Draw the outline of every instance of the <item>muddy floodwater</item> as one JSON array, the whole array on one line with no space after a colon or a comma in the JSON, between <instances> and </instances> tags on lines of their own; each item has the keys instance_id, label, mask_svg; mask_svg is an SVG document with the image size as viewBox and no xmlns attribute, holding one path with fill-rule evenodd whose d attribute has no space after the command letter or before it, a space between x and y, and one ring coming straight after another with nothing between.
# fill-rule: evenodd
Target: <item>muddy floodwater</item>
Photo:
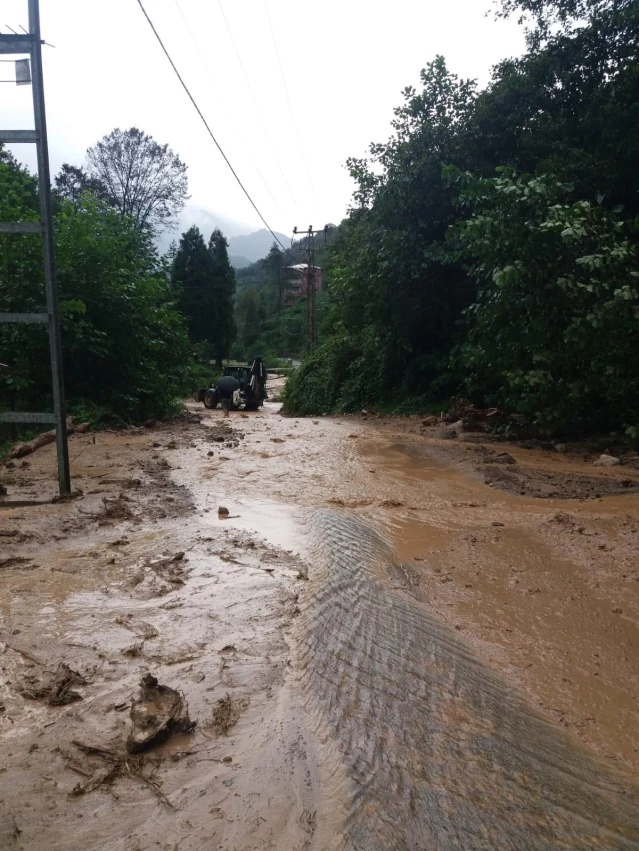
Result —
<instances>
[{"instance_id":1,"label":"muddy floodwater","mask_svg":"<svg viewBox=\"0 0 639 851\"><path fill-rule=\"evenodd\" d=\"M0 470L8 491L0 506L0 849L49 849L287 851L639 849L639 531L639 469L594 469L587 458L508 446L508 470L501 466L498 448L462 434L454 443L400 419L284 419L275 406L229 418L190 404L190 415L169 425L73 436L70 443L75 499L53 503L55 465L50 445ZM140 681L147 673L175 692L191 722L134 755L126 751L134 719L139 720Z\"/></svg>"}]
</instances>

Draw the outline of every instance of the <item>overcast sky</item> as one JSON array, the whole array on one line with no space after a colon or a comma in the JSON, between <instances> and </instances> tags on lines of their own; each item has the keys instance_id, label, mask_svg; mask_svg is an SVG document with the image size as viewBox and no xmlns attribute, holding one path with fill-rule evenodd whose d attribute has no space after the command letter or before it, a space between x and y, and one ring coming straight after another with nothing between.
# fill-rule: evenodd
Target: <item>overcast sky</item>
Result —
<instances>
[{"instance_id":1,"label":"overcast sky","mask_svg":"<svg viewBox=\"0 0 639 851\"><path fill-rule=\"evenodd\" d=\"M364 155L370 142L387 139L393 108L401 103L401 89L419 82L419 70L440 52L453 72L487 82L491 66L503 58L523 53L523 34L514 21L500 22L485 16L492 0L325 0L311 3L291 0L143 0L148 12L216 136L271 227L289 235L294 225L319 227L344 217L353 187L343 165L347 157ZM41 0L42 37L56 47L44 47L45 82L52 172L64 161L82 165L86 148L115 127L137 126L174 149L188 166L190 201L182 224L194 221L208 228L221 219L229 236L263 227L228 170L166 60L136 0ZM0 85L0 126L8 130L32 127L31 88ZM0 29L27 27L27 0L1 0ZM28 146L12 146L15 156L35 168L35 161ZM0 64L0 80L14 73L12 66Z\"/></svg>"}]
</instances>

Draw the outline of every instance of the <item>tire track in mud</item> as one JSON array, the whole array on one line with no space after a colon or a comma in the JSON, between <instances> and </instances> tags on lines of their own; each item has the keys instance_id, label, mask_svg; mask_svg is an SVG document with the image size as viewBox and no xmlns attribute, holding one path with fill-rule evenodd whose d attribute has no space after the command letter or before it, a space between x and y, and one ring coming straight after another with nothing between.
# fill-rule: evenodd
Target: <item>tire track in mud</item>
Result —
<instances>
[{"instance_id":1,"label":"tire track in mud","mask_svg":"<svg viewBox=\"0 0 639 851\"><path fill-rule=\"evenodd\" d=\"M305 614L306 636L300 647L303 679L319 730L327 728L350 779L331 795L345 809L345 829L321 847L327 851L433 851L437 849L472 851L549 851L555 849L626 851L639 848L639 788L581 749L532 710L503 680L485 668L452 631L429 616L419 606L394 594L391 586L400 584L401 569L394 564L392 552L375 530L359 520L334 511L317 511L310 520L314 573L309 606Z\"/></svg>"}]
</instances>

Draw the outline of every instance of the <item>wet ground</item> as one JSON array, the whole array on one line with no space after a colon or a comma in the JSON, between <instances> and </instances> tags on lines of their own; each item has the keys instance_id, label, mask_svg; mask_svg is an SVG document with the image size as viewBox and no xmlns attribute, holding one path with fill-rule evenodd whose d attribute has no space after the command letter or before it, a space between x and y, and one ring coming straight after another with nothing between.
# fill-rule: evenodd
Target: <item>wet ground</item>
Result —
<instances>
[{"instance_id":1,"label":"wet ground","mask_svg":"<svg viewBox=\"0 0 639 851\"><path fill-rule=\"evenodd\" d=\"M517 483L484 474L485 454L470 436L447 442L401 421L283 419L272 404L261 413L228 417L191 405L192 416L168 426L73 437L70 446L76 499L54 505L54 448L46 446L0 473L9 491L0 512L0 848L31 849L358 849L639 849L638 720L639 520L638 470L627 467L592 471L592 460L538 450L488 446L488 455L506 449L514 457ZM192 734L173 736L109 778L102 758L77 744L123 753L131 706L146 671L183 694L197 726ZM62 661L87 681L72 686L82 699L55 707L35 698L35 683L52 676ZM553 499L534 493L551 482Z\"/></svg>"}]
</instances>

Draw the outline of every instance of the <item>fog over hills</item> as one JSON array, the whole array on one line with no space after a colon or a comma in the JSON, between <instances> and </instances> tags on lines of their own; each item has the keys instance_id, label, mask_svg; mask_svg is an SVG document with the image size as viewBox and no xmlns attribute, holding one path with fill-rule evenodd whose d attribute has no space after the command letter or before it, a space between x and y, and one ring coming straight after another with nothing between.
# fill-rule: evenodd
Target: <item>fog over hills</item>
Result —
<instances>
[{"instance_id":1,"label":"fog over hills","mask_svg":"<svg viewBox=\"0 0 639 851\"><path fill-rule=\"evenodd\" d=\"M158 249L164 253L173 241L179 243L181 235L193 225L198 227L207 242L214 228L219 228L229 241L229 255L232 265L236 268L242 268L266 256L274 241L272 234L264 228L250 233L251 225L228 218L192 204L188 204L180 215L175 229L162 233L158 240ZM290 242L290 238L276 231L277 236L286 247Z\"/></svg>"},{"instance_id":2,"label":"fog over hills","mask_svg":"<svg viewBox=\"0 0 639 851\"><path fill-rule=\"evenodd\" d=\"M229 254L233 265L239 268L262 258L267 255L274 241L273 235L265 228L249 234L229 237ZM275 232L278 238L285 246L290 242L290 238L281 233Z\"/></svg>"}]
</instances>

